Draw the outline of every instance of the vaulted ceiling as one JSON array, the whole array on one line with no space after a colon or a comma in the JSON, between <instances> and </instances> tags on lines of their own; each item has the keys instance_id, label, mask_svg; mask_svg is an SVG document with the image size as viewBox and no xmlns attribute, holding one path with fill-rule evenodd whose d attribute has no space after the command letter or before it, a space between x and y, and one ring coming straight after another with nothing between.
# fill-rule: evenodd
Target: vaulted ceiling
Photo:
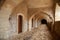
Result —
<instances>
[{"instance_id":1,"label":"vaulted ceiling","mask_svg":"<svg viewBox=\"0 0 60 40\"><path fill-rule=\"evenodd\" d=\"M17 7L23 2L25 2L26 6L27 4L29 15L33 15L33 13L35 13L40 12L38 11L42 9L43 11L47 10L45 11L49 11L51 7L52 10L53 4L54 3L53 0L6 0L5 3L5 5L10 5L13 9L19 9L21 7ZM17 10L15 10L15 11L16 11Z\"/></svg>"},{"instance_id":2,"label":"vaulted ceiling","mask_svg":"<svg viewBox=\"0 0 60 40\"><path fill-rule=\"evenodd\" d=\"M53 0L3 0L1 1L0 0L0 4L2 2L2 5L4 1L6 1L6 3L8 3L16 5L22 2L23 1L25 1L29 8L35 8L46 7L51 7L53 4Z\"/></svg>"},{"instance_id":3,"label":"vaulted ceiling","mask_svg":"<svg viewBox=\"0 0 60 40\"><path fill-rule=\"evenodd\" d=\"M26 2L29 8L35 8L46 7L51 7L53 4L53 0L26 0Z\"/></svg>"}]
</instances>

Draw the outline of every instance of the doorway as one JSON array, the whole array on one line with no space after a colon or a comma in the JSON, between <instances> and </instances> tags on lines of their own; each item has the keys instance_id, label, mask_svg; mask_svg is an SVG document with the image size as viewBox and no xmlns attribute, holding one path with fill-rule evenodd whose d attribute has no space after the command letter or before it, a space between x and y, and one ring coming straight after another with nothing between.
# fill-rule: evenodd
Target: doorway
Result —
<instances>
[{"instance_id":1,"label":"doorway","mask_svg":"<svg viewBox=\"0 0 60 40\"><path fill-rule=\"evenodd\" d=\"M22 31L22 16L20 14L18 17L18 33L21 33Z\"/></svg>"},{"instance_id":2,"label":"doorway","mask_svg":"<svg viewBox=\"0 0 60 40\"><path fill-rule=\"evenodd\" d=\"M46 24L47 26L47 20L43 19L41 20L41 24Z\"/></svg>"},{"instance_id":3,"label":"doorway","mask_svg":"<svg viewBox=\"0 0 60 40\"><path fill-rule=\"evenodd\" d=\"M32 20L32 28L33 26L33 18Z\"/></svg>"}]
</instances>

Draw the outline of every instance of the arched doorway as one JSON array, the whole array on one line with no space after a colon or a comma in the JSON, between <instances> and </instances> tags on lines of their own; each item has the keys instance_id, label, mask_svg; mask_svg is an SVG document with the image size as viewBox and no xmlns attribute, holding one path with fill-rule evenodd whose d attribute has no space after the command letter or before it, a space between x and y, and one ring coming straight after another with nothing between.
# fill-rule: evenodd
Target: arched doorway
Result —
<instances>
[{"instance_id":1,"label":"arched doorway","mask_svg":"<svg viewBox=\"0 0 60 40\"><path fill-rule=\"evenodd\" d=\"M33 26L33 18L32 20L32 28Z\"/></svg>"},{"instance_id":2,"label":"arched doorway","mask_svg":"<svg viewBox=\"0 0 60 40\"><path fill-rule=\"evenodd\" d=\"M46 24L47 26L47 20L43 19L41 20L41 24Z\"/></svg>"},{"instance_id":3,"label":"arched doorway","mask_svg":"<svg viewBox=\"0 0 60 40\"><path fill-rule=\"evenodd\" d=\"M18 33L21 33L22 31L22 16L20 14L18 17Z\"/></svg>"}]
</instances>

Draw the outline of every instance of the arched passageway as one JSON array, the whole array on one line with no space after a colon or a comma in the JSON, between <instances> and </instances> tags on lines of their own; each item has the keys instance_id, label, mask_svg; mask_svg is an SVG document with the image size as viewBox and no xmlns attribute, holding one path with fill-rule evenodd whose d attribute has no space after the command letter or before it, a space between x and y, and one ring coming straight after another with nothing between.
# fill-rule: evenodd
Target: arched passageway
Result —
<instances>
[{"instance_id":1,"label":"arched passageway","mask_svg":"<svg viewBox=\"0 0 60 40\"><path fill-rule=\"evenodd\" d=\"M46 24L47 26L47 20L43 19L41 20L41 24Z\"/></svg>"}]
</instances>

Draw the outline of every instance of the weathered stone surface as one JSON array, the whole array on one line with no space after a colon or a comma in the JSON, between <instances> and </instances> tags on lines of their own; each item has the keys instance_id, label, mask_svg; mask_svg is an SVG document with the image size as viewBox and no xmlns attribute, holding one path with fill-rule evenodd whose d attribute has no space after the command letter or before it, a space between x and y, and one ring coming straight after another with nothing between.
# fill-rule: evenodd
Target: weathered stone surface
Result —
<instances>
[{"instance_id":1,"label":"weathered stone surface","mask_svg":"<svg viewBox=\"0 0 60 40\"><path fill-rule=\"evenodd\" d=\"M22 33L11 37L7 40L53 40L53 35L52 37L51 33L46 25L42 25L40 26L37 28L36 28L29 32L29 31L25 33Z\"/></svg>"}]
</instances>

